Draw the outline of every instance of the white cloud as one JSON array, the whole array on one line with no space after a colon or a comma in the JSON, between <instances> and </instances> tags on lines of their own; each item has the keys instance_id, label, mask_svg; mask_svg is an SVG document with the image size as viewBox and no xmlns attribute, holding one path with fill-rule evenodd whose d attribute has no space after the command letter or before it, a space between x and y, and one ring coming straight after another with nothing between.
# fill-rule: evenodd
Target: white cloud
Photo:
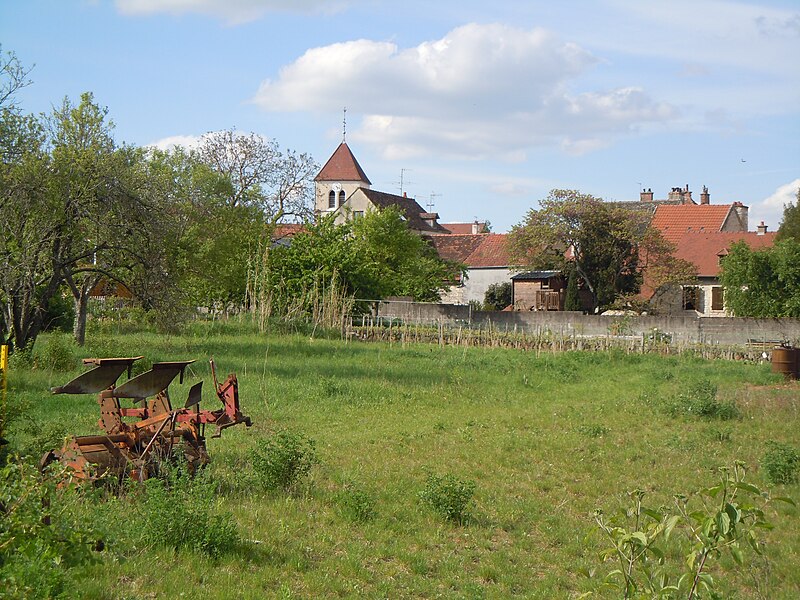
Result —
<instances>
[{"instance_id":1,"label":"white cloud","mask_svg":"<svg viewBox=\"0 0 800 600\"><path fill-rule=\"evenodd\" d=\"M165 151L171 150L179 146L185 148L189 149L198 147L202 142L203 136L179 135L163 138L147 145Z\"/></svg>"},{"instance_id":2,"label":"white cloud","mask_svg":"<svg viewBox=\"0 0 800 600\"><path fill-rule=\"evenodd\" d=\"M751 208L751 227L761 221L767 223L772 229L776 229L782 220L784 205L792 204L796 204L798 189L800 189L800 177L792 181L778 187L775 192Z\"/></svg>"},{"instance_id":3,"label":"white cloud","mask_svg":"<svg viewBox=\"0 0 800 600\"><path fill-rule=\"evenodd\" d=\"M360 127L351 133L353 138L380 145L389 159L428 154L477 158L490 156L519 161L526 147L556 145L566 140L574 147L591 148L584 138L610 140L648 123L669 121L678 115L674 107L654 101L644 90L632 87L574 94L570 89L581 75L600 61L577 44L565 42L544 29L525 30L501 24L470 24L454 29L442 38L403 50L393 43L363 39L311 49L281 70L276 81L265 80L252 100L264 109L274 111L333 111L345 106L353 112L364 115Z\"/></svg>"},{"instance_id":4,"label":"white cloud","mask_svg":"<svg viewBox=\"0 0 800 600\"><path fill-rule=\"evenodd\" d=\"M800 186L800 178L781 186L771 195L760 203L766 207L783 209L784 205L796 203L797 193Z\"/></svg>"},{"instance_id":5,"label":"white cloud","mask_svg":"<svg viewBox=\"0 0 800 600\"><path fill-rule=\"evenodd\" d=\"M194 13L206 15L221 19L233 25L254 21L269 13L280 12L310 13L319 12L333 12L341 9L349 3L344 0L184 0L116 0L116 6L121 13L129 15L146 15L160 13L166 13L176 15Z\"/></svg>"}]
</instances>

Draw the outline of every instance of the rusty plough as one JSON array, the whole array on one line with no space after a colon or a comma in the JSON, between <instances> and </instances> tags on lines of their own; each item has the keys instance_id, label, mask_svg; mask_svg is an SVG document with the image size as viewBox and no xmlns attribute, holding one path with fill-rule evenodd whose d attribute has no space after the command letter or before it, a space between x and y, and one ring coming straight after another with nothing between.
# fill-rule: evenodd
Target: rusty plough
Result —
<instances>
[{"instance_id":1,"label":"rusty plough","mask_svg":"<svg viewBox=\"0 0 800 600\"><path fill-rule=\"evenodd\" d=\"M191 472L209 463L205 433L206 425L216 426L213 437L219 437L223 429L242 423L249 427L252 421L240 412L237 377L232 373L222 384L218 383L213 358L210 362L216 394L223 406L215 411L200 410L202 381L191 387L186 401L181 408L172 408L168 388L178 374L182 384L185 367L196 361L155 362L150 370L131 378L132 366L141 357L84 359L83 363L94 367L62 386L51 389L54 394L98 394L100 409L99 427L103 430L103 434L68 438L61 450L51 450L43 456L40 464L43 469L52 462L59 461L68 467L72 477L78 481L93 480L104 477L120 480L125 477L142 480L158 475L162 464L183 456ZM117 386L116 381L127 370L129 380ZM121 399L132 401L133 407L121 407Z\"/></svg>"}]
</instances>

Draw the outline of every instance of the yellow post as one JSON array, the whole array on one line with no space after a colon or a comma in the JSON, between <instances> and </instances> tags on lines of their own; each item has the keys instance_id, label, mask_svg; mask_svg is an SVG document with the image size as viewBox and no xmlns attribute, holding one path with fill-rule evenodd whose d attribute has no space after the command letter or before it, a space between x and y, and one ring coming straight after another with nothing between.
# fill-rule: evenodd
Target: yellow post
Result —
<instances>
[{"instance_id":1,"label":"yellow post","mask_svg":"<svg viewBox=\"0 0 800 600\"><path fill-rule=\"evenodd\" d=\"M8 360L8 345L0 345L0 390L1 396L0 400L2 404L0 407L0 437L1 439L4 431L4 426L6 415L6 396L7 382Z\"/></svg>"}]
</instances>

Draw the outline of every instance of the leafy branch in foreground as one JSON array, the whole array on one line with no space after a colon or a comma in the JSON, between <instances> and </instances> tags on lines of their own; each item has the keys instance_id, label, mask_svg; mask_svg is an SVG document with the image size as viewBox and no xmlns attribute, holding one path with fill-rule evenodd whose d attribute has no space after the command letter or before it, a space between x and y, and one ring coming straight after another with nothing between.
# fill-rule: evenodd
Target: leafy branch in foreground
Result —
<instances>
[{"instance_id":1,"label":"leafy branch in foreground","mask_svg":"<svg viewBox=\"0 0 800 600\"><path fill-rule=\"evenodd\" d=\"M711 561L728 553L739 567L745 567L745 551L749 548L758 555L762 555L762 544L756 530L773 528L765 515L766 506L775 500L795 505L790 498L774 497L745 480L746 470L744 463L736 462L732 468L721 467L719 483L689 495L674 495L674 507L648 508L643 505L644 492L637 490L629 493L633 505L610 518L598 509L595 513L595 520L612 545L600 555L605 560L616 560L620 566L606 575L602 585L622 590L624 598L686 598L690 600L715 596L716 581L708 572ZM684 557L680 566L670 566L668 559L677 556Z\"/></svg>"}]
</instances>

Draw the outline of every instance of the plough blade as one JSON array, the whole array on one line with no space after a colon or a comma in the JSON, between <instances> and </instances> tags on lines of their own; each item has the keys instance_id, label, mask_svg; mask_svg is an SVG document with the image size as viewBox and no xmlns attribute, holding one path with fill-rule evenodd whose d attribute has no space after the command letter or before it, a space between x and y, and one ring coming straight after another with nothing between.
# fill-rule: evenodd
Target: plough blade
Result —
<instances>
[{"instance_id":1,"label":"plough blade","mask_svg":"<svg viewBox=\"0 0 800 600\"><path fill-rule=\"evenodd\" d=\"M76 394L97 393L112 386L116 381L134 362L143 357L95 359L86 359L84 363L97 365L95 368L80 375L63 386L50 388L53 394Z\"/></svg>"},{"instance_id":2,"label":"plough blade","mask_svg":"<svg viewBox=\"0 0 800 600\"><path fill-rule=\"evenodd\" d=\"M129 398L139 401L165 390L178 374L183 374L185 367L196 361L181 361L154 363L152 369L133 378L113 390L112 395L117 398Z\"/></svg>"}]
</instances>

